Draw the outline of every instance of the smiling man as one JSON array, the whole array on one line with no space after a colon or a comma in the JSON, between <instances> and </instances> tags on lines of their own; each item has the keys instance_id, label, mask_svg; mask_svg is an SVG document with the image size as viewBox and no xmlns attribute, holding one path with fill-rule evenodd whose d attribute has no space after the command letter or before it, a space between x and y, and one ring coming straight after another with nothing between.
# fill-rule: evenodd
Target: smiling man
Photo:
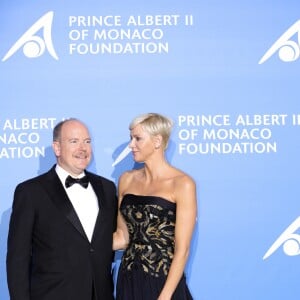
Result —
<instances>
[{"instance_id":1,"label":"smiling man","mask_svg":"<svg viewBox=\"0 0 300 300\"><path fill-rule=\"evenodd\" d=\"M112 246L112 234L115 229L117 209L116 190L114 183L103 177L86 171L92 157L91 137L87 128L81 121L74 119L68 119L57 124L53 131L53 149L57 159L57 164L46 173L19 184L15 191L8 240L7 265L7 277L11 300L88 300L113 299L113 283L111 273L111 265L113 257Z\"/></svg>"}]
</instances>

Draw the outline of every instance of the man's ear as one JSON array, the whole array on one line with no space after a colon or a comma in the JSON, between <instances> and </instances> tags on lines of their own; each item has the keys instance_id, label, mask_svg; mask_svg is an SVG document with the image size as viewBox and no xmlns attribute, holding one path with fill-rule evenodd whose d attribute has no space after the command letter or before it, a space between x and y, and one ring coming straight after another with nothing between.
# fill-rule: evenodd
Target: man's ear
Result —
<instances>
[{"instance_id":1,"label":"man's ear","mask_svg":"<svg viewBox=\"0 0 300 300\"><path fill-rule=\"evenodd\" d=\"M57 141L53 141L52 146L54 152L56 157L60 156L60 143Z\"/></svg>"}]
</instances>

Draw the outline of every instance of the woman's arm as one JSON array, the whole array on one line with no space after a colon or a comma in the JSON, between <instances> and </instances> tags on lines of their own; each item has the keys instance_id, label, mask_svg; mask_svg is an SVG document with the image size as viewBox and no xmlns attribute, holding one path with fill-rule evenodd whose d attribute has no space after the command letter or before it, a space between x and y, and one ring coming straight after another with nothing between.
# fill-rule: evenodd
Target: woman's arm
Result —
<instances>
[{"instance_id":1,"label":"woman's arm","mask_svg":"<svg viewBox=\"0 0 300 300\"><path fill-rule=\"evenodd\" d=\"M113 250L122 250L126 248L128 244L129 240L129 238L127 226L121 214L120 209L121 202L123 197L125 188L127 185L128 177L128 173L123 173L125 174L122 174L119 180L118 189L118 207L119 207L117 219L117 228L115 232L113 234Z\"/></svg>"},{"instance_id":2,"label":"woman's arm","mask_svg":"<svg viewBox=\"0 0 300 300\"><path fill-rule=\"evenodd\" d=\"M175 236L175 246L174 255L167 278L166 282L162 290L158 300L170 300L179 282L183 275L185 266L188 258L190 245L196 220L197 210L196 189L194 181L185 174L184 177L180 177L178 181L175 184L176 213Z\"/></svg>"}]
</instances>

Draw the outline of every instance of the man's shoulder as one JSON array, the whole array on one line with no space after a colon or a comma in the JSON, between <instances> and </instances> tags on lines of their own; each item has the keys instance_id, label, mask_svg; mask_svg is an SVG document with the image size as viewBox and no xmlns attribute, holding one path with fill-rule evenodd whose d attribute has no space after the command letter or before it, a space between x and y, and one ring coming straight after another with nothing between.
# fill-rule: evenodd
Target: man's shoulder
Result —
<instances>
[{"instance_id":1,"label":"man's shoulder","mask_svg":"<svg viewBox=\"0 0 300 300\"><path fill-rule=\"evenodd\" d=\"M32 185L42 182L40 181L48 180L56 174L55 171L54 167L51 168L51 169L44 173L40 174L37 175L28 179L26 179L18 184L17 186L25 186Z\"/></svg>"}]
</instances>

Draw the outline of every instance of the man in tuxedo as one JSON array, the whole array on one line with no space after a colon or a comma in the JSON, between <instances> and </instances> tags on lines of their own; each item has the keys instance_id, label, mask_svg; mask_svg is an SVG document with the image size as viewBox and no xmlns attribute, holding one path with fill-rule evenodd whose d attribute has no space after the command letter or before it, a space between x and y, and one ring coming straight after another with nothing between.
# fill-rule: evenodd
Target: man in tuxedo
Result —
<instances>
[{"instance_id":1,"label":"man in tuxedo","mask_svg":"<svg viewBox=\"0 0 300 300\"><path fill-rule=\"evenodd\" d=\"M111 272L111 266L113 258L112 239L116 224L117 204L115 187L114 182L85 170L91 160L92 155L91 140L88 129L82 122L76 119L68 119L57 124L53 131L53 149L57 159L57 164L46 173L19 184L15 189L13 205L8 237L7 260L7 274L8 284L11 300L113 300L113 284Z\"/></svg>"}]
</instances>

